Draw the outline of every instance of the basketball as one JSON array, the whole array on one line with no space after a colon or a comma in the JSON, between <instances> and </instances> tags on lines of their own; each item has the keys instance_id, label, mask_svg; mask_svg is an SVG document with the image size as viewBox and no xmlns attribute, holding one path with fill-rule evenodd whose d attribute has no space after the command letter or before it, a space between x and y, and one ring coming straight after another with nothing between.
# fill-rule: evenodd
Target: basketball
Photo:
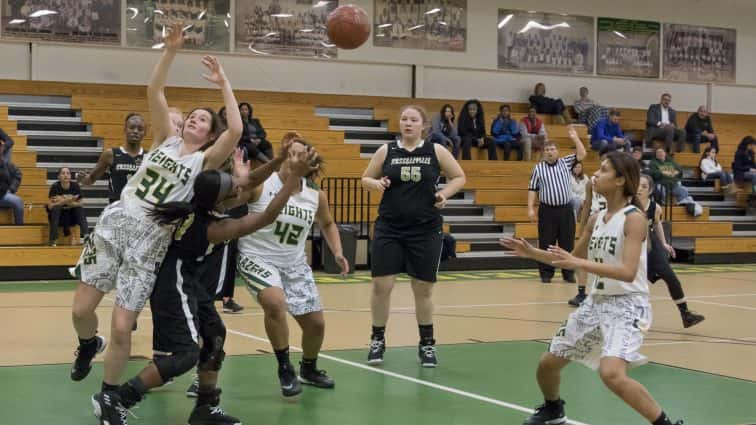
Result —
<instances>
[{"instance_id":1,"label":"basketball","mask_svg":"<svg viewBox=\"0 0 756 425\"><path fill-rule=\"evenodd\" d=\"M362 45L368 38L370 34L370 26L367 13L360 7L350 4L340 6L335 9L328 15L327 24L327 33L331 41L338 47L342 49L354 49Z\"/></svg>"}]
</instances>

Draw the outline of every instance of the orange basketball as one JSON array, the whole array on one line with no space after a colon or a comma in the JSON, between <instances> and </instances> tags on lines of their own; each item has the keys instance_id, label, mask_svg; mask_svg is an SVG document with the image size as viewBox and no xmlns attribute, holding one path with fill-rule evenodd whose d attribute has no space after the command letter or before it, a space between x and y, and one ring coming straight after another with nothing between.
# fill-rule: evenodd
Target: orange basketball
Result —
<instances>
[{"instance_id":1,"label":"orange basketball","mask_svg":"<svg viewBox=\"0 0 756 425\"><path fill-rule=\"evenodd\" d=\"M336 46L342 49L354 49L360 46L368 39L371 29L367 13L360 7L350 4L340 6L335 9L328 15L327 24L327 32L330 39Z\"/></svg>"}]
</instances>

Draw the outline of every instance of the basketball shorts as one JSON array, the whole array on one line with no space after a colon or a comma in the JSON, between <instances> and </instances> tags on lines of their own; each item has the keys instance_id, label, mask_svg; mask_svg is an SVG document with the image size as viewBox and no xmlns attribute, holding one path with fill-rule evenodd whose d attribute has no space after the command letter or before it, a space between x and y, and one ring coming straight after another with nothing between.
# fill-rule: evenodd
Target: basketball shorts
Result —
<instances>
[{"instance_id":1,"label":"basketball shorts","mask_svg":"<svg viewBox=\"0 0 756 425\"><path fill-rule=\"evenodd\" d=\"M74 270L74 276L86 284L106 293L116 288L115 305L130 311L138 312L143 309L152 292L158 271L172 239L171 229L124 210L119 203L114 203L105 208L98 219L95 230L86 237L81 255Z\"/></svg>"},{"instance_id":2,"label":"basketball shorts","mask_svg":"<svg viewBox=\"0 0 756 425\"><path fill-rule=\"evenodd\" d=\"M556 356L579 362L594 370L598 369L601 357L618 357L629 363L632 368L648 362L647 358L639 353L645 334L651 326L652 312L647 295L630 294L613 296L590 295L559 329L548 350Z\"/></svg>"},{"instance_id":3,"label":"basketball shorts","mask_svg":"<svg viewBox=\"0 0 756 425\"><path fill-rule=\"evenodd\" d=\"M215 300L220 300L224 296L229 296L233 297L233 285L235 285L237 256L236 241L234 240L215 247L211 253L203 259L201 270L201 274L199 280L207 292L213 296Z\"/></svg>"},{"instance_id":4,"label":"basketball shorts","mask_svg":"<svg viewBox=\"0 0 756 425\"><path fill-rule=\"evenodd\" d=\"M407 233L378 222L375 227L374 238L371 245L371 276L376 277L399 274L404 272L416 279L428 282L436 282L438 270L440 263L443 240L442 229L434 228L422 233Z\"/></svg>"},{"instance_id":5,"label":"basketball shorts","mask_svg":"<svg viewBox=\"0 0 756 425\"><path fill-rule=\"evenodd\" d=\"M303 262L298 263L288 267L278 267L269 263L259 256L250 256L239 252L238 267L238 273L245 283L252 296L256 299L260 292L269 287L278 287L284 291L288 309L292 315L297 316L323 310L319 294L310 266Z\"/></svg>"}]
</instances>

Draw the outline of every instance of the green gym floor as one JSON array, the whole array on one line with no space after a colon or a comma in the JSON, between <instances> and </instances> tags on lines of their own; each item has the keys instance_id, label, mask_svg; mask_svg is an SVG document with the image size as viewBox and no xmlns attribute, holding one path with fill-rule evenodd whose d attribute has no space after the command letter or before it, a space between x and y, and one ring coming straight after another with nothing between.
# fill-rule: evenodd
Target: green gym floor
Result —
<instances>
[{"instance_id":1,"label":"green gym floor","mask_svg":"<svg viewBox=\"0 0 756 425\"><path fill-rule=\"evenodd\" d=\"M537 362L550 336L572 310L563 302L574 293L574 285L536 283L535 271L445 273L435 293L439 368L423 369L418 366L411 292L405 283L397 284L387 336L389 347L384 365L372 368L364 363L369 325L369 278L364 273L344 279L318 275L327 321L326 343L318 365L337 381L334 391L306 387L297 401L284 401L279 392L275 362L264 334L261 311L243 288L239 287L236 300L247 307L242 315L222 315L229 329L227 358L221 373L222 407L248 424L325 425L369 424L426 425L520 424L541 398L534 376ZM756 265L678 267L692 309L707 315L707 320L695 328L683 329L663 284L653 286L654 324L643 350L653 362L631 371L631 376L643 383L673 419L683 418L686 425L735 425L756 424L756 292ZM103 371L100 356L87 380L76 384L68 379L74 339L69 319L73 282L21 282L0 284L0 319L5 325L0 341L0 425L44 424L67 425L97 424L88 398L98 389ZM569 423L603 425L644 424L644 420L605 388L595 372L574 363L564 370L562 385ZM164 425L185 424L194 402L183 394L193 377L185 375L172 384L154 391L134 411L129 424ZM134 337L134 358L127 373L130 377L143 366L151 344L150 314L143 314ZM102 332L106 337L110 302L98 308ZM298 345L300 333L292 321L292 346Z\"/></svg>"}]
</instances>

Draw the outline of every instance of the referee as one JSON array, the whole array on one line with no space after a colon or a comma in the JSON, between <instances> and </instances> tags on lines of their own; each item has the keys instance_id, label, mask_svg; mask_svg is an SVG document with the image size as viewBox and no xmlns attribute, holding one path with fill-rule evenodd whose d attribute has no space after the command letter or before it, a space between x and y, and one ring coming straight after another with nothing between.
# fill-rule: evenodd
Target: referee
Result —
<instances>
[{"instance_id":1,"label":"referee","mask_svg":"<svg viewBox=\"0 0 756 425\"><path fill-rule=\"evenodd\" d=\"M553 141L545 142L543 149L543 160L536 165L532 173L529 185L528 200L528 214L531 222L535 221L536 217L535 209L536 197L540 200L538 212L538 230L539 248L546 249L557 242L560 247L569 252L573 249L576 229L574 212L570 205L571 199L571 168L575 161L581 161L586 155L586 151L574 128L570 125L568 129L570 137L575 143L576 153L560 158L557 145ZM550 283L555 270L551 265L538 262L539 274L543 283ZM571 283L575 282L574 271L562 269L562 275L564 280Z\"/></svg>"}]
</instances>

